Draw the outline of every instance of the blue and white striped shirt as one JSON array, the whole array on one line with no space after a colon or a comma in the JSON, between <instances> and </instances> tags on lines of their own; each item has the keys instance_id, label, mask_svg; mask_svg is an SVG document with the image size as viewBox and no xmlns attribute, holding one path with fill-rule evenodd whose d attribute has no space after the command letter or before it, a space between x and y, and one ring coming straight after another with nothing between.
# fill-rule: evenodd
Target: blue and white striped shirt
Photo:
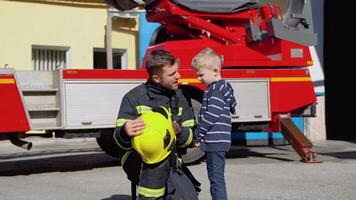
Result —
<instances>
[{"instance_id":1,"label":"blue and white striped shirt","mask_svg":"<svg viewBox=\"0 0 356 200\"><path fill-rule=\"evenodd\" d=\"M209 85L205 91L203 98L202 105L198 118L198 125L195 131L195 139L200 141L202 150L207 152L222 151L228 151L231 145L231 117L230 113L235 113L236 100L234 96L234 91L230 84L226 81L221 79Z\"/></svg>"}]
</instances>

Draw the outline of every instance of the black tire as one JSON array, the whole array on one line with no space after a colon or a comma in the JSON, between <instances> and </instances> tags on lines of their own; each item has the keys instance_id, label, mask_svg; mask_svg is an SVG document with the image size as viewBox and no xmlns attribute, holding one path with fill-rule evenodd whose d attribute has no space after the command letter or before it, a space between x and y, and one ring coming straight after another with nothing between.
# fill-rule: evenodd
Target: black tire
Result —
<instances>
[{"instance_id":1,"label":"black tire","mask_svg":"<svg viewBox=\"0 0 356 200\"><path fill-rule=\"evenodd\" d=\"M201 103L203 95L203 91L197 88L188 86L181 86L182 91L184 95L192 107L196 118L199 113L201 105ZM182 155L183 162L186 164L195 164L200 163L205 154L199 147L194 147L196 148L191 147L193 148L187 148L187 153Z\"/></svg>"},{"instance_id":2,"label":"black tire","mask_svg":"<svg viewBox=\"0 0 356 200\"><path fill-rule=\"evenodd\" d=\"M154 32L153 32L149 42L149 46L156 45L167 41L176 40L185 39L189 39L189 38L182 38L182 36L172 35L174 34L167 33L166 28L165 30L164 26L158 26Z\"/></svg>"},{"instance_id":3,"label":"black tire","mask_svg":"<svg viewBox=\"0 0 356 200\"><path fill-rule=\"evenodd\" d=\"M199 147L196 147L192 148L187 148L187 150L186 154L183 154L182 157L183 163L187 164L188 165L192 164L196 164L200 163L205 154Z\"/></svg>"},{"instance_id":4,"label":"black tire","mask_svg":"<svg viewBox=\"0 0 356 200\"><path fill-rule=\"evenodd\" d=\"M155 45L166 41L171 37L166 33L166 30L162 27L164 26L159 26L159 28L158 26L154 32L153 32L149 42L149 46Z\"/></svg>"},{"instance_id":5,"label":"black tire","mask_svg":"<svg viewBox=\"0 0 356 200\"><path fill-rule=\"evenodd\" d=\"M121 158L125 152L116 144L113 137L114 129L102 129L100 132L100 136L96 139L99 146L105 153L113 157L115 157L121 159Z\"/></svg>"}]
</instances>

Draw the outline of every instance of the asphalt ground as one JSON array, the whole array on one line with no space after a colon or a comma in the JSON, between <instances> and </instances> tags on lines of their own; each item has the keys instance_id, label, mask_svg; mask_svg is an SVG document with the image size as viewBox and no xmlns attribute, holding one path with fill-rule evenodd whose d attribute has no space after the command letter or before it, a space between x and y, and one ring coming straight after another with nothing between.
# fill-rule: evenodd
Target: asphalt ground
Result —
<instances>
[{"instance_id":1,"label":"asphalt ground","mask_svg":"<svg viewBox=\"0 0 356 200\"><path fill-rule=\"evenodd\" d=\"M130 187L125 175L117 160L103 153L96 144L95 138L80 138L72 139L31 137L25 139L33 142L33 147L30 151L14 146L7 141L0 141L0 199L34 199L38 200L53 199L91 199L114 200L125 200L130 199ZM356 141L330 141L314 142L314 148L317 153L317 159L324 163L311 164L299 162L299 157L289 145L252 147L248 146L233 146L227 156L225 172L229 199L256 200L298 200L302 199L339 200L356 200ZM209 190L209 183L206 173L206 164L204 162L188 167L202 184L202 191L198 197L203 200L210 199Z\"/></svg>"}]
</instances>

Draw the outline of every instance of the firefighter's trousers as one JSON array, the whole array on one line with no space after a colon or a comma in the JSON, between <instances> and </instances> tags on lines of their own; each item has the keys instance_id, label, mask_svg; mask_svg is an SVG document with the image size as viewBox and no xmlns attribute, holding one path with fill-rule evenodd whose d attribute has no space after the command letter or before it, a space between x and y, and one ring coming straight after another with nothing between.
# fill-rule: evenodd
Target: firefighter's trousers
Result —
<instances>
[{"instance_id":1,"label":"firefighter's trousers","mask_svg":"<svg viewBox=\"0 0 356 200\"><path fill-rule=\"evenodd\" d=\"M166 159L161 162L156 164L149 164L143 163L140 176L139 183L137 187L137 192L139 196L139 200L163 200L166 188L167 182L171 168L171 163L170 159Z\"/></svg>"}]
</instances>

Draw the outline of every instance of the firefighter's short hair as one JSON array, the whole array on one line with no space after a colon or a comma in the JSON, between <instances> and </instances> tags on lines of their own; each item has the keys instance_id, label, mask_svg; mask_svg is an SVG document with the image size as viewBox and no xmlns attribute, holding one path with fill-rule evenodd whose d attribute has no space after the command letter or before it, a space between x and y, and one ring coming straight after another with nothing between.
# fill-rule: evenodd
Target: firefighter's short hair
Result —
<instances>
[{"instance_id":1,"label":"firefighter's short hair","mask_svg":"<svg viewBox=\"0 0 356 200\"><path fill-rule=\"evenodd\" d=\"M146 62L146 71L148 72L150 79L152 76L153 75L158 75L161 71L163 67L167 66L171 66L177 63L177 59L169 52L164 50L155 50L151 52L151 54L147 57Z\"/></svg>"},{"instance_id":2,"label":"firefighter's short hair","mask_svg":"<svg viewBox=\"0 0 356 200\"><path fill-rule=\"evenodd\" d=\"M218 67L219 71L221 69L222 63L221 59L220 58L213 49L209 48L205 48L196 55L192 60L192 68L196 71L197 71L201 68L213 69L213 67Z\"/></svg>"}]
</instances>

